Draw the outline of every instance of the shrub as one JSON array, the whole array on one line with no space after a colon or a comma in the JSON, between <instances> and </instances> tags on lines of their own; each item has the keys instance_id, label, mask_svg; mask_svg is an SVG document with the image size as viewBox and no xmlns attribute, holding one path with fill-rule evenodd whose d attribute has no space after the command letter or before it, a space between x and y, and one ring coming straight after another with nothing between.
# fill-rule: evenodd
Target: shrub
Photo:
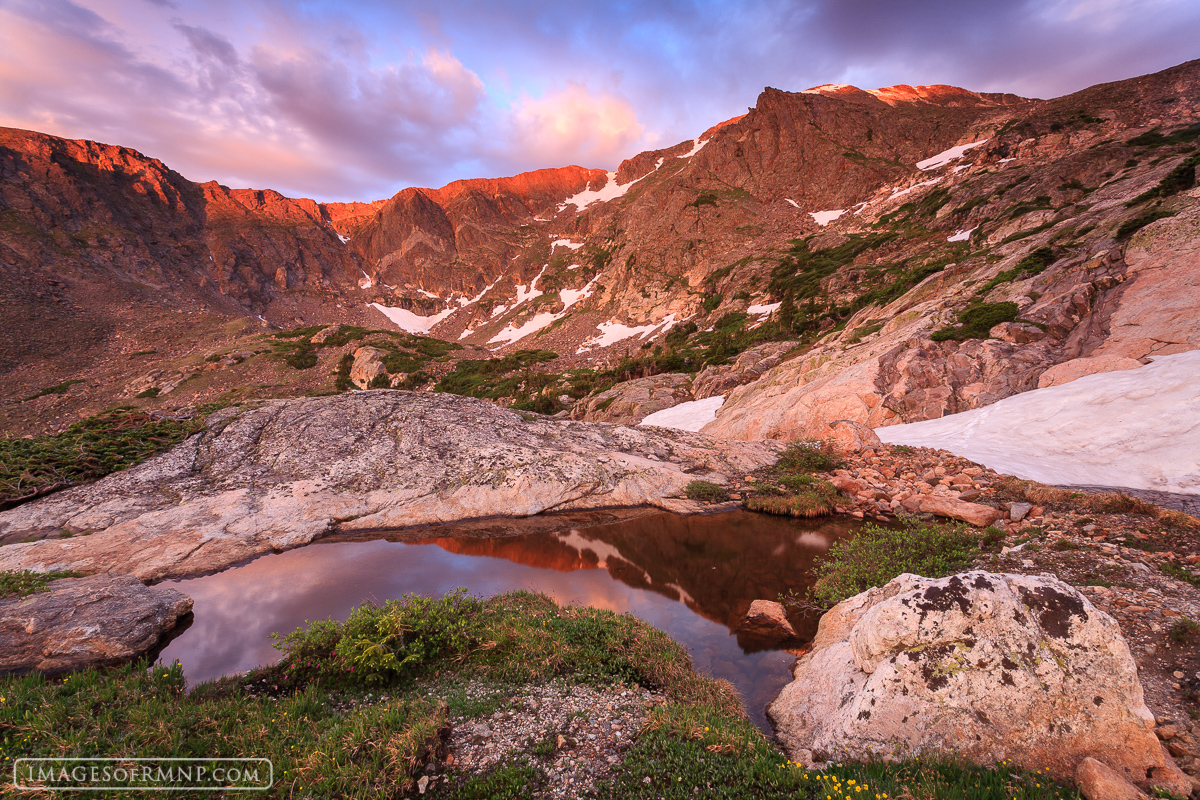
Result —
<instances>
[{"instance_id":1,"label":"shrub","mask_svg":"<svg viewBox=\"0 0 1200 800\"><path fill-rule=\"evenodd\" d=\"M318 358L315 348L310 344L305 344L295 348L292 352L285 356L286 363L291 367L298 370L304 370L316 366Z\"/></svg>"},{"instance_id":2,"label":"shrub","mask_svg":"<svg viewBox=\"0 0 1200 800\"><path fill-rule=\"evenodd\" d=\"M975 338L988 338L990 329L997 324L1016 320L1018 312L1018 306L1015 302L1005 301L1006 302L978 304L970 306L959 314L960 326L943 328L931 334L930 338L934 341L954 340L959 341Z\"/></svg>"},{"instance_id":3,"label":"shrub","mask_svg":"<svg viewBox=\"0 0 1200 800\"><path fill-rule=\"evenodd\" d=\"M729 495L724 487L707 481L697 480L690 482L685 488L685 494L689 499L708 502L721 502L729 500Z\"/></svg>"},{"instance_id":4,"label":"shrub","mask_svg":"<svg viewBox=\"0 0 1200 800\"><path fill-rule=\"evenodd\" d=\"M962 525L941 525L910 522L900 529L888 528L868 523L850 539L835 542L826 555L818 560L814 572L818 579L811 590L813 597L820 602L830 606L870 588L883 585L900 574L911 573L933 578L945 577L965 568L979 551L979 536Z\"/></svg>"},{"instance_id":5,"label":"shrub","mask_svg":"<svg viewBox=\"0 0 1200 800\"><path fill-rule=\"evenodd\" d=\"M1172 640L1177 643L1182 643L1188 639L1191 635L1200 629L1200 625L1193 621L1187 618L1181 618L1174 623L1169 631L1169 635Z\"/></svg>"},{"instance_id":6,"label":"shrub","mask_svg":"<svg viewBox=\"0 0 1200 800\"><path fill-rule=\"evenodd\" d=\"M112 472L126 468L166 450L202 427L202 417L184 420L157 418L148 413L126 406L77 422L61 433L38 436L28 439L0 438L0 502L28 496L30 492L57 484L70 484L95 480Z\"/></svg>"},{"instance_id":7,"label":"shrub","mask_svg":"<svg viewBox=\"0 0 1200 800\"><path fill-rule=\"evenodd\" d=\"M1162 209L1155 209L1143 213L1122 223L1118 228L1115 234L1117 240L1127 239L1139 230L1160 219L1174 216L1176 212Z\"/></svg>"},{"instance_id":8,"label":"shrub","mask_svg":"<svg viewBox=\"0 0 1200 800\"><path fill-rule=\"evenodd\" d=\"M776 470L787 474L825 472L843 467L843 463L832 444L811 440L804 440L794 443L782 452L775 466Z\"/></svg>"},{"instance_id":9,"label":"shrub","mask_svg":"<svg viewBox=\"0 0 1200 800\"><path fill-rule=\"evenodd\" d=\"M336 374L335 383L335 389L341 393L351 388L353 384L350 377L350 374L354 360L354 356L347 352L340 360Z\"/></svg>"}]
</instances>

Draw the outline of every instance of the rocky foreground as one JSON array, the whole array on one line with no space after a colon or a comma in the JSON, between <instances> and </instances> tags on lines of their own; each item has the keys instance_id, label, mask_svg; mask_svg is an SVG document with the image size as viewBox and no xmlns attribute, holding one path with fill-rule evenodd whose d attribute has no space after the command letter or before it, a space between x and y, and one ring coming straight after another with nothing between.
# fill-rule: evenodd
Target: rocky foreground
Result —
<instances>
[{"instance_id":1,"label":"rocky foreground","mask_svg":"<svg viewBox=\"0 0 1200 800\"><path fill-rule=\"evenodd\" d=\"M684 513L701 507L683 498L685 485L698 478L723 484L773 462L782 445L768 442L735 442L664 429L578 423L500 409L491 403L447 394L423 394L383 390L325 397L282 400L212 414L204 431L163 454L130 470L0 513L0 538L13 543L0 548L0 570L74 570L86 573L120 573L151 581L216 571L257 555L301 546L326 533L426 525L493 516L524 517L547 511L647 505Z\"/></svg>"}]
</instances>

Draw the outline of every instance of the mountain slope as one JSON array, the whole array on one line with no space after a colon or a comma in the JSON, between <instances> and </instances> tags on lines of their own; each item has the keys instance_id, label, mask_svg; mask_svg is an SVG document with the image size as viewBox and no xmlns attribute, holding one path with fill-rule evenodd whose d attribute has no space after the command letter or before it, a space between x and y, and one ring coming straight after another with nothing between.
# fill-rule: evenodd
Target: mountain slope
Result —
<instances>
[{"instance_id":1,"label":"mountain slope","mask_svg":"<svg viewBox=\"0 0 1200 800\"><path fill-rule=\"evenodd\" d=\"M147 403L171 407L235 393L238 397L332 390L339 365L366 342L388 355L379 383L458 391L552 413L581 400L574 415L599 420L647 404L587 399L627 379L681 372L695 380L670 378L674 398L732 394L709 429L728 436L787 438L820 432L826 420L849 417L878 424L924 419L983 405L1043 383L1196 346L1193 276L1196 147L1200 131L1200 61L1045 101L938 86L862 90L837 84L794 93L767 88L750 111L670 148L638 154L611 172L569 167L404 191L385 201L330 204L192 182L132 150L17 131L0 131L0 297L14 323L0 343L7 427L25 429L39 417L80 413L148 391ZM429 333L467 349L401 359L407 339L347 331L311 348L300 334L278 337L267 330L332 323ZM86 383L24 403L23 399L68 378ZM454 367L455 360L509 357L486 367ZM978 325L991 314L1001 325L966 332L964 313Z\"/></svg>"}]
</instances>

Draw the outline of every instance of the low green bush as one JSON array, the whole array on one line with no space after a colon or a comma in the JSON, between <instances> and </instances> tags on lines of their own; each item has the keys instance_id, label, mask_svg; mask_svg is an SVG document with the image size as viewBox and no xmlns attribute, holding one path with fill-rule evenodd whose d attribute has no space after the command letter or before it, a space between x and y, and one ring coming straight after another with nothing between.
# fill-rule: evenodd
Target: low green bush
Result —
<instances>
[{"instance_id":1,"label":"low green bush","mask_svg":"<svg viewBox=\"0 0 1200 800\"><path fill-rule=\"evenodd\" d=\"M692 500L710 502L723 502L729 500L729 494L725 488L717 484L701 480L696 480L689 483L685 488L685 495Z\"/></svg>"},{"instance_id":2,"label":"low green bush","mask_svg":"<svg viewBox=\"0 0 1200 800\"><path fill-rule=\"evenodd\" d=\"M775 466L776 470L782 474L798 474L820 472L827 472L843 467L843 462L832 445L813 440L804 440L792 444L782 452Z\"/></svg>"},{"instance_id":3,"label":"low green bush","mask_svg":"<svg viewBox=\"0 0 1200 800\"><path fill-rule=\"evenodd\" d=\"M891 528L868 523L851 538L835 542L825 556L819 559L814 570L817 580L810 592L823 605L830 606L870 588L883 585L900 574L909 573L935 578L951 575L967 567L980 551L980 536L963 525L924 524L910 521L900 528Z\"/></svg>"},{"instance_id":4,"label":"low green bush","mask_svg":"<svg viewBox=\"0 0 1200 800\"><path fill-rule=\"evenodd\" d=\"M934 341L943 341L952 340L961 341L974 338L988 338L990 329L998 323L1014 321L1017 317L1018 307L1015 302L1006 301L1002 302L977 304L970 306L959 314L960 326L943 328L932 333L929 337Z\"/></svg>"}]
</instances>

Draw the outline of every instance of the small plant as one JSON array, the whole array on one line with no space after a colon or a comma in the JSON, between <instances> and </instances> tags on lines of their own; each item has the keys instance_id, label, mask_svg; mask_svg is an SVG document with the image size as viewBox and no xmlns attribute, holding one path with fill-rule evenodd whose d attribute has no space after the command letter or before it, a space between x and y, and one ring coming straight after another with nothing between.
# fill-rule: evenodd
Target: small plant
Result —
<instances>
[{"instance_id":1,"label":"small plant","mask_svg":"<svg viewBox=\"0 0 1200 800\"><path fill-rule=\"evenodd\" d=\"M23 400L24 403L47 395L58 395L67 394L71 385L87 382L82 379L71 379L63 382L59 384L41 389L38 392Z\"/></svg>"},{"instance_id":2,"label":"small plant","mask_svg":"<svg viewBox=\"0 0 1200 800\"><path fill-rule=\"evenodd\" d=\"M139 399L150 399L155 398L159 395L160 391L159 387L155 386L152 386L134 396Z\"/></svg>"},{"instance_id":3,"label":"small plant","mask_svg":"<svg viewBox=\"0 0 1200 800\"><path fill-rule=\"evenodd\" d=\"M353 385L350 374L354 360L353 354L348 353L343 355L339 363L338 368L335 374L335 389L340 392L348 391Z\"/></svg>"},{"instance_id":4,"label":"small plant","mask_svg":"<svg viewBox=\"0 0 1200 800\"><path fill-rule=\"evenodd\" d=\"M743 505L749 510L776 515L809 518L828 515L834 512L840 493L829 481L810 475L784 476L780 481L789 488L790 492L760 492L747 498Z\"/></svg>"},{"instance_id":5,"label":"small plant","mask_svg":"<svg viewBox=\"0 0 1200 800\"><path fill-rule=\"evenodd\" d=\"M1064 538L1059 538L1051 544L1051 549L1057 552L1069 551L1078 549L1074 543L1068 539Z\"/></svg>"},{"instance_id":6,"label":"small plant","mask_svg":"<svg viewBox=\"0 0 1200 800\"><path fill-rule=\"evenodd\" d=\"M708 502L723 502L729 500L729 495L725 488L717 484L701 480L693 480L685 488L685 495L692 500Z\"/></svg>"},{"instance_id":7,"label":"small plant","mask_svg":"<svg viewBox=\"0 0 1200 800\"><path fill-rule=\"evenodd\" d=\"M1166 562L1161 565L1161 571L1165 574L1171 577L1188 583L1195 587L1200 588L1200 577L1195 576L1184 568L1177 564L1172 562Z\"/></svg>"},{"instance_id":8,"label":"small plant","mask_svg":"<svg viewBox=\"0 0 1200 800\"><path fill-rule=\"evenodd\" d=\"M1174 216L1176 212L1162 209L1155 209L1143 213L1122 223L1118 228L1115 234L1117 240L1127 239L1139 230L1158 220Z\"/></svg>"},{"instance_id":9,"label":"small plant","mask_svg":"<svg viewBox=\"0 0 1200 800\"><path fill-rule=\"evenodd\" d=\"M1200 625L1185 617L1177 620L1171 627L1168 634L1172 641L1178 644L1181 644L1189 639L1192 634L1200 630Z\"/></svg>"},{"instance_id":10,"label":"small plant","mask_svg":"<svg viewBox=\"0 0 1200 800\"><path fill-rule=\"evenodd\" d=\"M318 359L316 349L310 344L303 344L295 349L285 357L285 362L291 367L298 370L304 370L316 366Z\"/></svg>"},{"instance_id":11,"label":"small plant","mask_svg":"<svg viewBox=\"0 0 1200 800\"><path fill-rule=\"evenodd\" d=\"M48 584L55 580L66 578L81 577L82 573L71 571L57 571L41 573L26 570L20 571L5 570L0 572L0 598L13 597L23 597L48 590Z\"/></svg>"}]
</instances>

